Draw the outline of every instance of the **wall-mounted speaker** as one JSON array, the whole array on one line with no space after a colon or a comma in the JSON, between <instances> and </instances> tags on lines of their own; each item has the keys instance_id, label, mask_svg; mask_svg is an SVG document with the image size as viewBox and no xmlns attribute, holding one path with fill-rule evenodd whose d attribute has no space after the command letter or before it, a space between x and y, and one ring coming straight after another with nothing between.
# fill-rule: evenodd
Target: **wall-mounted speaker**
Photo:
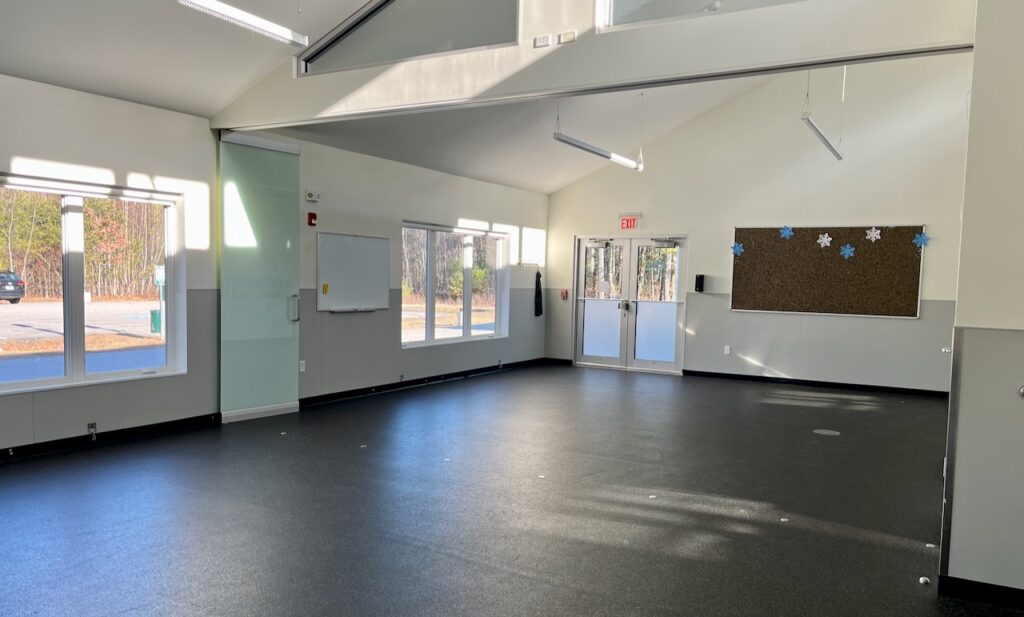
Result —
<instances>
[{"instance_id":1,"label":"wall-mounted speaker","mask_svg":"<svg viewBox=\"0 0 1024 617\"><path fill-rule=\"evenodd\" d=\"M695 281L695 291L699 293L703 293L705 284L705 274L697 274Z\"/></svg>"}]
</instances>

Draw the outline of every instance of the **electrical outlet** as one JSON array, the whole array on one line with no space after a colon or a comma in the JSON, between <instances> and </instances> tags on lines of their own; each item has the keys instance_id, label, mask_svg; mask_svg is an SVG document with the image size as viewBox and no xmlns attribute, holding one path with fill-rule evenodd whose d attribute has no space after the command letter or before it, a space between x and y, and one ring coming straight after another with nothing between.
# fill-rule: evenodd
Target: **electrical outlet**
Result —
<instances>
[{"instance_id":1,"label":"electrical outlet","mask_svg":"<svg viewBox=\"0 0 1024 617\"><path fill-rule=\"evenodd\" d=\"M724 355L731 355L731 346L729 345L725 345L723 351Z\"/></svg>"},{"instance_id":2,"label":"electrical outlet","mask_svg":"<svg viewBox=\"0 0 1024 617\"><path fill-rule=\"evenodd\" d=\"M542 34L544 35L539 35L534 38L534 48L541 48L550 46L552 43L552 34Z\"/></svg>"},{"instance_id":3,"label":"electrical outlet","mask_svg":"<svg viewBox=\"0 0 1024 617\"><path fill-rule=\"evenodd\" d=\"M558 36L558 42L560 45L563 44L575 42L577 38L577 30L571 30L569 31L561 32Z\"/></svg>"},{"instance_id":4,"label":"electrical outlet","mask_svg":"<svg viewBox=\"0 0 1024 617\"><path fill-rule=\"evenodd\" d=\"M299 363L299 372L303 374L306 370L306 361L304 360L300 360Z\"/></svg>"}]
</instances>

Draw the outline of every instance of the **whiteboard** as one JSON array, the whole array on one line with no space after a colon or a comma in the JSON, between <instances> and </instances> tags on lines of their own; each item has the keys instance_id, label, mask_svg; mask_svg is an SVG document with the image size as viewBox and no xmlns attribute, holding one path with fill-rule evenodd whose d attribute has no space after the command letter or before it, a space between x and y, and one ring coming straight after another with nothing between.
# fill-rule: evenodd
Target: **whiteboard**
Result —
<instances>
[{"instance_id":1,"label":"whiteboard","mask_svg":"<svg viewBox=\"0 0 1024 617\"><path fill-rule=\"evenodd\" d=\"M389 239L383 238L320 232L317 237L317 274L318 278L317 293L317 310L323 312L350 312L384 310L389 309Z\"/></svg>"}]
</instances>

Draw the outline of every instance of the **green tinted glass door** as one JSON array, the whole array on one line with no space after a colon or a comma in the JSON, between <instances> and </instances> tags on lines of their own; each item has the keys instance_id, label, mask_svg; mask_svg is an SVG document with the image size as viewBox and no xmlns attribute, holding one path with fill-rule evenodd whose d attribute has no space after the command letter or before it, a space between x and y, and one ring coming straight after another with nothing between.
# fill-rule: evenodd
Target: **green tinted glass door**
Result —
<instances>
[{"instance_id":1,"label":"green tinted glass door","mask_svg":"<svg viewBox=\"0 0 1024 617\"><path fill-rule=\"evenodd\" d=\"M220 146L223 239L221 257L221 410L226 420L298 409L298 253L299 157L293 154L222 142Z\"/></svg>"}]
</instances>

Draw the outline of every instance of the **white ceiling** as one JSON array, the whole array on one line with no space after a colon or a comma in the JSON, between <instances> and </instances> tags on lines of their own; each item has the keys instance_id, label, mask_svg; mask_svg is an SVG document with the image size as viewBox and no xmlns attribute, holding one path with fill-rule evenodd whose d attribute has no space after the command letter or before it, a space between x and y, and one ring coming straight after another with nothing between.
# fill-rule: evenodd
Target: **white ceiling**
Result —
<instances>
[{"instance_id":1,"label":"white ceiling","mask_svg":"<svg viewBox=\"0 0 1024 617\"><path fill-rule=\"evenodd\" d=\"M555 99L325 123L282 129L279 133L338 148L495 183L549 194L611 163L552 140L556 113ZM639 147L767 81L767 76L657 88L644 92L644 111L641 122L641 97L637 91L580 96L561 100L561 129L567 134L631 158L637 154Z\"/></svg>"},{"instance_id":2,"label":"white ceiling","mask_svg":"<svg viewBox=\"0 0 1024 617\"><path fill-rule=\"evenodd\" d=\"M297 50L185 7L172 0L0 0L0 73L206 117L213 116ZM599 169L606 162L552 141L556 101L547 100L336 122L288 129L289 134L324 144L464 176L547 194ZM657 88L646 92L642 128L639 93L627 92L576 97L562 100L562 128L566 133L625 155L634 155L641 144L666 133L765 81L760 78ZM314 42L364 4L366 0L229 0L232 5L306 34Z\"/></svg>"},{"instance_id":3,"label":"white ceiling","mask_svg":"<svg viewBox=\"0 0 1024 617\"><path fill-rule=\"evenodd\" d=\"M213 115L298 50L261 36L179 5L171 0L0 0L0 73L207 117ZM230 0L230 4L308 35L311 42L319 39L363 4L366 0ZM301 24L298 10L301 1Z\"/></svg>"}]
</instances>

